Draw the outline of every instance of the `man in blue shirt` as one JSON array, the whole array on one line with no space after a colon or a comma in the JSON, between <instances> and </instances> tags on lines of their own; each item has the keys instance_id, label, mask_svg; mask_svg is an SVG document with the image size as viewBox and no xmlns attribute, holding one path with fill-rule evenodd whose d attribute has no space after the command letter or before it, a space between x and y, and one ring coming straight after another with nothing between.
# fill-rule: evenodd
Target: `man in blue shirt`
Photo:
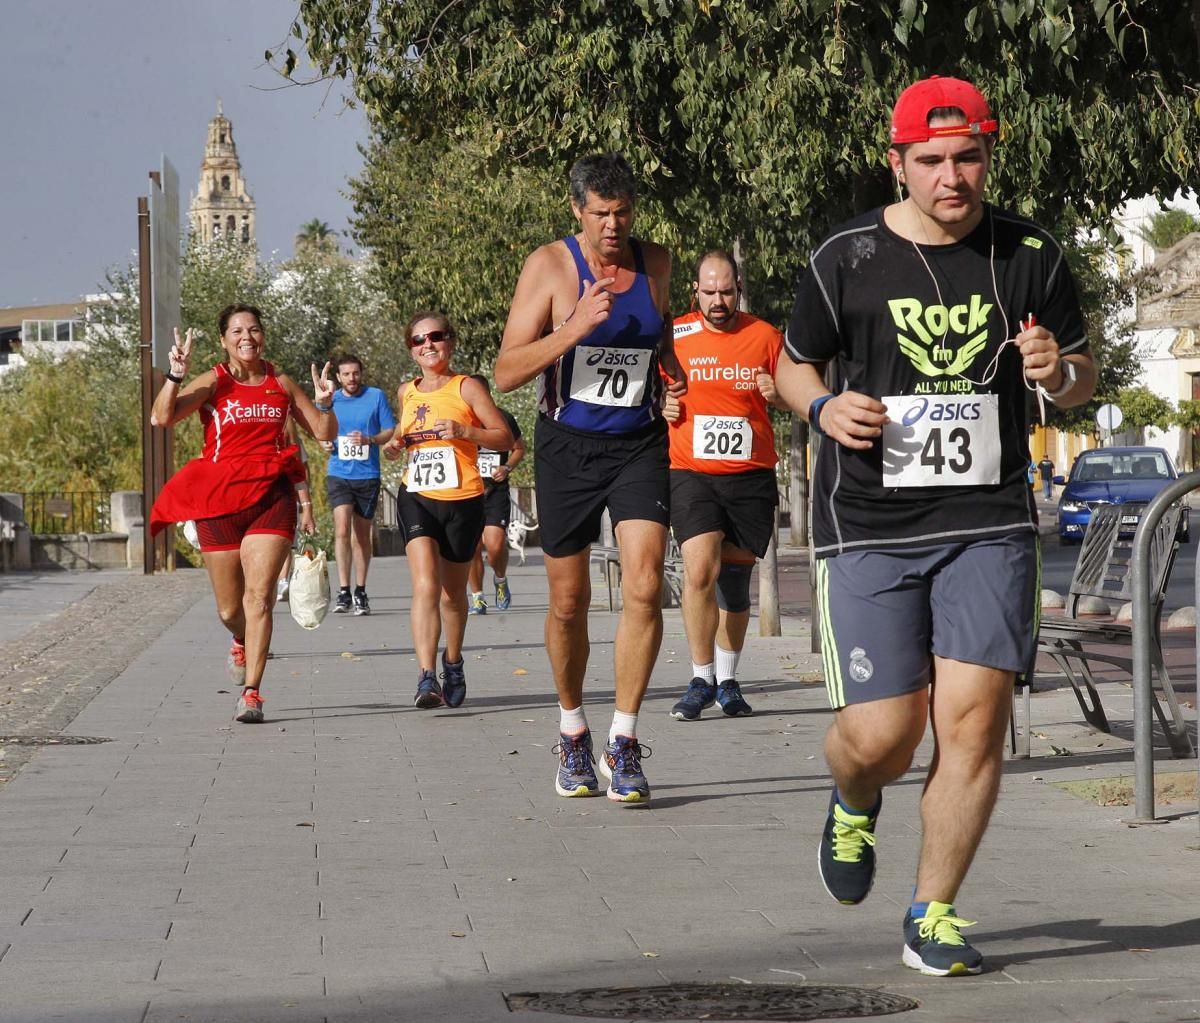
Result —
<instances>
[{"instance_id":1,"label":"man in blue shirt","mask_svg":"<svg viewBox=\"0 0 1200 1023\"><path fill-rule=\"evenodd\" d=\"M336 373L340 389L332 396L338 424L338 437L323 445L330 453L326 484L328 500L333 512L335 537L335 555L340 586L333 612L348 613L353 605L354 615L366 615L371 612L365 584L372 550L371 529L381 485L379 447L390 440L396 427L396 421L385 394L381 389L364 385L361 362L357 356L345 353L336 360ZM352 600L350 586L352 561L354 566L356 584Z\"/></svg>"}]
</instances>

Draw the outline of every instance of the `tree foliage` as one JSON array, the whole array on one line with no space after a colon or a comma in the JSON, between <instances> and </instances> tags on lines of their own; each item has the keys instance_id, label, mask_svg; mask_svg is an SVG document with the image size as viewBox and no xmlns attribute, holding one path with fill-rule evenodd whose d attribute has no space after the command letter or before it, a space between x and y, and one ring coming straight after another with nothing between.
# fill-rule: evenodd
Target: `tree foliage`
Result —
<instances>
[{"instance_id":1,"label":"tree foliage","mask_svg":"<svg viewBox=\"0 0 1200 1023\"><path fill-rule=\"evenodd\" d=\"M1116 397L1116 403L1123 414L1122 430L1139 430L1152 426L1164 432L1176 423L1176 408L1171 402L1143 386L1136 386L1123 389Z\"/></svg>"},{"instance_id":2,"label":"tree foliage","mask_svg":"<svg viewBox=\"0 0 1200 1023\"><path fill-rule=\"evenodd\" d=\"M1168 207L1164 210L1151 215L1146 226L1138 232L1139 236L1150 245L1158 253L1165 252L1190 234L1200 231L1200 219L1185 209Z\"/></svg>"},{"instance_id":3,"label":"tree foliage","mask_svg":"<svg viewBox=\"0 0 1200 1023\"><path fill-rule=\"evenodd\" d=\"M664 0L540 2L413 0L301 0L295 31L322 74L346 77L371 117L397 136L415 140L452 136L484 139L489 154L520 164L557 168L584 151L622 149L673 214L703 205L728 239L748 230L774 239L818 236L831 223L881 200L890 184L884 170L887 112L902 87L928 73L954 73L977 81L1001 114L1003 143L994 182L999 201L1051 223L1072 204L1100 223L1133 194L1170 193L1194 179L1200 163L1199 60L1190 6L1174 0L777 0ZM295 71L294 52L278 59L282 71Z\"/></svg>"}]
</instances>

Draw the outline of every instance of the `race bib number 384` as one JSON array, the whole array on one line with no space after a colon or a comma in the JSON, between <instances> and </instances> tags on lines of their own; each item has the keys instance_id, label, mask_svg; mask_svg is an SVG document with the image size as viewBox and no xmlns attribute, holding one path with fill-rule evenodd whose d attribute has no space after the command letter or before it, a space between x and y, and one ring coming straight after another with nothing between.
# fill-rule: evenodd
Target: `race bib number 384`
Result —
<instances>
[{"instance_id":1,"label":"race bib number 384","mask_svg":"<svg viewBox=\"0 0 1200 1023\"><path fill-rule=\"evenodd\" d=\"M880 400L887 406L889 421L883 428L883 485L888 488L993 485L1000 483L1001 460L997 396L993 394L969 395L922 395L884 396Z\"/></svg>"},{"instance_id":2,"label":"race bib number 384","mask_svg":"<svg viewBox=\"0 0 1200 1023\"><path fill-rule=\"evenodd\" d=\"M571 398L591 404L614 407L633 407L641 404L653 355L652 349L625 349L582 346L575 347L570 392Z\"/></svg>"}]
</instances>

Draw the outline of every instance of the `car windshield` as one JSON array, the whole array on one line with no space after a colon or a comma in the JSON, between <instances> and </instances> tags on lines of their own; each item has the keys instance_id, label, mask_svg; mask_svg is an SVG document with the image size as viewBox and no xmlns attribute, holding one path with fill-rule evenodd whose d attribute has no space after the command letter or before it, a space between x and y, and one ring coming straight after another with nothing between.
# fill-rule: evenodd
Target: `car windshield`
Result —
<instances>
[{"instance_id":1,"label":"car windshield","mask_svg":"<svg viewBox=\"0 0 1200 1023\"><path fill-rule=\"evenodd\" d=\"M1119 452L1094 452L1079 457L1071 479L1078 482L1115 482L1133 480L1164 480L1173 478L1165 453L1149 451Z\"/></svg>"}]
</instances>

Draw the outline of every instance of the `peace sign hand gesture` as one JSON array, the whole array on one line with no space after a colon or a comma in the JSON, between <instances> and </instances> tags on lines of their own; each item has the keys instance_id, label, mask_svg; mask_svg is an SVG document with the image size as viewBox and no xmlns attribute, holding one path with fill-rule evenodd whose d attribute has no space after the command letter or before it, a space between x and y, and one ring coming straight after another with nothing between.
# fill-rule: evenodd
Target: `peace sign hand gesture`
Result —
<instances>
[{"instance_id":1,"label":"peace sign hand gesture","mask_svg":"<svg viewBox=\"0 0 1200 1023\"><path fill-rule=\"evenodd\" d=\"M311 373L313 385L315 403L319 406L323 405L328 406L332 401L334 390L333 382L328 378L332 363L328 361L322 370L318 373L316 362L311 364Z\"/></svg>"},{"instance_id":2,"label":"peace sign hand gesture","mask_svg":"<svg viewBox=\"0 0 1200 1023\"><path fill-rule=\"evenodd\" d=\"M180 331L176 326L174 330L174 344L168 351L168 357L171 376L182 378L186 376L194 339L194 332L192 328L187 329L185 337L181 338Z\"/></svg>"}]
</instances>

